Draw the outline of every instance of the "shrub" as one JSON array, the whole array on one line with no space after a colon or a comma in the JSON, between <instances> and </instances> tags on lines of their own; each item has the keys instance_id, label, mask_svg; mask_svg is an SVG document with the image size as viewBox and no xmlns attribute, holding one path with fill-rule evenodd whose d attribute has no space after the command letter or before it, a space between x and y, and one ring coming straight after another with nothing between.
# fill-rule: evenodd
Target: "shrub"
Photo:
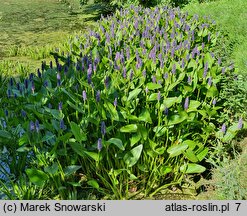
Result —
<instances>
[{"instance_id":1,"label":"shrub","mask_svg":"<svg viewBox=\"0 0 247 216\"><path fill-rule=\"evenodd\" d=\"M127 7L131 5L135 5L137 6L139 5L147 7L152 7L160 5L170 5L175 7L179 6L181 7L191 2L193 2L193 0L98 0L93 1L96 3L101 2L109 4L117 8ZM194 0L200 3L205 2L214 1L216 0ZM80 0L79 0L80 4L80 5L84 5L88 3L88 1Z\"/></svg>"},{"instance_id":2,"label":"shrub","mask_svg":"<svg viewBox=\"0 0 247 216\"><path fill-rule=\"evenodd\" d=\"M0 139L9 153L9 170L15 177L13 181L18 181L18 176L22 176L24 171L32 183L41 188L45 187L57 192L59 198L83 196L83 187L95 190L107 198L118 199L129 198L139 193L152 196L164 188L184 183L184 175L199 174L205 171L205 159L210 149L209 138L216 137L224 142L231 140L243 126L222 127L217 120L218 113L223 111L221 106L222 102L217 101L223 77L234 71L234 67L227 67L217 60L212 51L218 42L214 23L209 20L200 20L197 16L191 17L177 9L171 9L167 7L148 9L133 6L128 9L117 11L113 16L101 19L98 32L91 31L87 34L75 37L71 42L67 57L58 52L55 56L55 65L52 61L49 66L44 62L37 74L18 80L11 79L1 90L4 95L0 102L3 108L0 112L1 122Z\"/></svg>"}]
</instances>

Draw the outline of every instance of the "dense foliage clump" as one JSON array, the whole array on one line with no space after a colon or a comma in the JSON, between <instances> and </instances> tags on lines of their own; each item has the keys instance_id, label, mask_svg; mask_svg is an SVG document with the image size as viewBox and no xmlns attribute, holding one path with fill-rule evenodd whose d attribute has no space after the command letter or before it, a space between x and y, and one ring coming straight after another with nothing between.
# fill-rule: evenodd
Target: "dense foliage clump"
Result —
<instances>
[{"instance_id":1,"label":"dense foliage clump","mask_svg":"<svg viewBox=\"0 0 247 216\"><path fill-rule=\"evenodd\" d=\"M94 3L98 3L100 2L105 3L118 8L125 7L127 7L131 5L139 5L147 7L152 7L160 5L168 5L173 6L175 7L180 6L180 7L188 4L194 1L192 0L94 0ZM88 4L88 0L79 0L80 5L84 5ZM214 0L193 0L200 3L205 2L216 1Z\"/></svg>"},{"instance_id":2,"label":"dense foliage clump","mask_svg":"<svg viewBox=\"0 0 247 216\"><path fill-rule=\"evenodd\" d=\"M54 198L83 197L85 188L93 189L109 198L128 198L141 191L145 196L155 194L164 188L185 183L185 175L202 173L206 170L205 159L210 153L210 138L226 142L230 141L244 125L243 118L229 127L226 123L221 124L217 119L222 109L223 102L218 100L222 79L234 72L234 67L223 65L212 52L217 43L217 35L214 22L207 20L200 20L197 16L191 17L177 9L171 9L167 7L148 9L133 6L128 9L117 11L113 16L102 18L98 24L99 28L98 32L91 31L87 34L70 39L70 46L67 57L61 52L56 53L55 60L48 65L44 62L36 75L32 74L27 78L11 79L0 88L2 96L0 103L3 108L0 112L0 138L2 150L9 155L4 169L14 185L27 179L36 187L47 190L52 189ZM5 188L5 194L9 189Z\"/></svg>"}]
</instances>

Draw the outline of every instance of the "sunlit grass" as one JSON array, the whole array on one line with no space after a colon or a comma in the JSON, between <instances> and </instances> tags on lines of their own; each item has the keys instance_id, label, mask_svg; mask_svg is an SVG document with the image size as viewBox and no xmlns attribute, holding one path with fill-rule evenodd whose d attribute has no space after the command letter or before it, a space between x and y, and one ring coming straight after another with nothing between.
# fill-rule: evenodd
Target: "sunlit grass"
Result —
<instances>
[{"instance_id":1,"label":"sunlit grass","mask_svg":"<svg viewBox=\"0 0 247 216\"><path fill-rule=\"evenodd\" d=\"M89 28L93 28L95 21L92 19L97 15L98 11L87 11L88 5L81 9L79 6L79 1L75 0L70 1L71 7L56 0L37 0L33 1L27 0L22 1L16 0L0 0L0 27L1 31L0 38L0 68L2 68L2 74L12 76L19 72L23 75L23 69L28 70L29 73L37 69L40 65L41 61L45 60L47 61L52 59L50 52L55 50L57 48L62 48L70 36L82 31L85 31ZM99 4L98 8L102 8Z\"/></svg>"},{"instance_id":2,"label":"sunlit grass","mask_svg":"<svg viewBox=\"0 0 247 216\"><path fill-rule=\"evenodd\" d=\"M247 42L246 38L247 32L247 0L218 0L212 2L200 4L196 3L192 3L183 8L191 14L198 14L201 16L211 16L216 22L219 28L224 34L228 35L229 41L227 41L226 48L229 52L228 61L234 61L235 65L244 76L244 78L247 74ZM198 199L247 199L246 184L246 172L247 156L246 139L240 143L242 150L241 154L234 159L226 158L213 170L213 176L206 193L201 193ZM247 84L246 79L243 79L242 85L247 89ZM241 114L245 116L246 110L242 109ZM235 87L239 89L239 86Z\"/></svg>"},{"instance_id":3,"label":"sunlit grass","mask_svg":"<svg viewBox=\"0 0 247 216\"><path fill-rule=\"evenodd\" d=\"M218 0L213 2L200 4L198 3L193 3L188 5L183 9L192 14L198 14L201 16L211 16L216 22L220 28L224 33L228 34L230 40L233 44L233 52L230 57L235 61L236 65L239 69L240 72L247 74L247 42L246 38L247 32L247 0Z\"/></svg>"}]
</instances>

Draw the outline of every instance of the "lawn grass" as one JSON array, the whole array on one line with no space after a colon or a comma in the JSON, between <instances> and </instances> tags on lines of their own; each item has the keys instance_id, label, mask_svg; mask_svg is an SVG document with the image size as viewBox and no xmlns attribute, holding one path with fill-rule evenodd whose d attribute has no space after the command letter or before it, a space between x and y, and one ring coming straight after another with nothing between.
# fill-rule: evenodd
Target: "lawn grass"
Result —
<instances>
[{"instance_id":1,"label":"lawn grass","mask_svg":"<svg viewBox=\"0 0 247 216\"><path fill-rule=\"evenodd\" d=\"M82 28L84 27L83 23L80 23L80 19L74 15L69 17L68 7L62 4L55 0L34 1L28 0L21 1L15 0L0 0L1 6L0 12L1 16L0 29L1 27L2 32L0 36L0 47L3 48L9 45L22 45L24 44L28 46L32 45L35 46L47 44L54 42L54 40L60 41L68 33L78 28Z\"/></svg>"},{"instance_id":2,"label":"lawn grass","mask_svg":"<svg viewBox=\"0 0 247 216\"><path fill-rule=\"evenodd\" d=\"M228 57L229 62L233 61L241 74L245 77L247 77L247 42L246 38L247 32L247 0L216 0L216 1L199 4L200 3L192 3L186 6L183 10L189 12L189 14L197 14L201 16L209 16L216 21L220 30L230 39L229 44L230 54ZM247 199L247 190L246 192L247 184L246 178L247 150L247 138L238 144L243 151L235 159L225 158L217 168L212 171L213 176L211 182L209 182L209 187L206 193L201 193L198 199ZM246 79L243 81L247 90L247 84ZM242 110L242 114L246 113L246 110Z\"/></svg>"},{"instance_id":3,"label":"lawn grass","mask_svg":"<svg viewBox=\"0 0 247 216\"><path fill-rule=\"evenodd\" d=\"M0 36L0 68L5 64L5 70L1 73L14 75L19 71L15 66L17 61L23 64L23 67L31 71L32 72L39 67L42 60L50 60L51 58L49 51L54 51L55 48L63 46L68 40L69 36L85 31L89 28L93 28L96 19L104 6L101 4L92 5L90 4L80 8L78 0L70 0L70 6L58 0L0 0L0 27L1 31ZM46 53L42 54L43 50L46 50ZM6 62L8 63L9 67L6 67Z\"/></svg>"},{"instance_id":4,"label":"lawn grass","mask_svg":"<svg viewBox=\"0 0 247 216\"><path fill-rule=\"evenodd\" d=\"M228 34L229 38L233 45L233 49L231 55L231 59L235 62L235 66L239 68L239 72L247 74L247 42L246 38L247 32L247 0L216 0L216 1L205 3L192 3L186 6L183 10L187 11L191 14L197 14L201 16L209 16L213 18L224 33Z\"/></svg>"}]
</instances>

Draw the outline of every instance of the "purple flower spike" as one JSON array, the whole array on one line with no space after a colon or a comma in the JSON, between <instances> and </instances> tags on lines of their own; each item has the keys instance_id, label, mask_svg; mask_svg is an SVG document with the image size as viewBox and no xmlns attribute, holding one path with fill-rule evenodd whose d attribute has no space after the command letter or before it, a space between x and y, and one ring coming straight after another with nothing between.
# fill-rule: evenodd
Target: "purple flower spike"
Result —
<instances>
[{"instance_id":1,"label":"purple flower spike","mask_svg":"<svg viewBox=\"0 0 247 216\"><path fill-rule=\"evenodd\" d=\"M97 70L97 64L95 62L93 65L93 71L96 72Z\"/></svg>"},{"instance_id":2,"label":"purple flower spike","mask_svg":"<svg viewBox=\"0 0 247 216\"><path fill-rule=\"evenodd\" d=\"M86 71L85 70L85 66L83 61L82 60L81 67L82 72Z\"/></svg>"},{"instance_id":3,"label":"purple flower spike","mask_svg":"<svg viewBox=\"0 0 247 216\"><path fill-rule=\"evenodd\" d=\"M82 95L84 102L85 102L87 98L86 92L87 91L83 90Z\"/></svg>"},{"instance_id":4,"label":"purple flower spike","mask_svg":"<svg viewBox=\"0 0 247 216\"><path fill-rule=\"evenodd\" d=\"M146 95L148 92L148 87L146 87L145 89Z\"/></svg>"},{"instance_id":5,"label":"purple flower spike","mask_svg":"<svg viewBox=\"0 0 247 216\"><path fill-rule=\"evenodd\" d=\"M38 119L37 121L36 119L35 124L36 132L39 132L40 128Z\"/></svg>"},{"instance_id":6,"label":"purple flower spike","mask_svg":"<svg viewBox=\"0 0 247 216\"><path fill-rule=\"evenodd\" d=\"M210 32L208 35L208 43L210 41L211 37Z\"/></svg>"},{"instance_id":7,"label":"purple flower spike","mask_svg":"<svg viewBox=\"0 0 247 216\"><path fill-rule=\"evenodd\" d=\"M147 51L146 48L143 48L142 50L142 54L145 55L146 55Z\"/></svg>"},{"instance_id":8,"label":"purple flower spike","mask_svg":"<svg viewBox=\"0 0 247 216\"><path fill-rule=\"evenodd\" d=\"M164 111L165 115L168 116L169 111L170 110L166 107Z\"/></svg>"},{"instance_id":9,"label":"purple flower spike","mask_svg":"<svg viewBox=\"0 0 247 216\"><path fill-rule=\"evenodd\" d=\"M184 58L182 59L181 68L184 69L185 67L185 62Z\"/></svg>"},{"instance_id":10,"label":"purple flower spike","mask_svg":"<svg viewBox=\"0 0 247 216\"><path fill-rule=\"evenodd\" d=\"M175 36L174 32L173 31L170 36L173 40Z\"/></svg>"},{"instance_id":11,"label":"purple flower spike","mask_svg":"<svg viewBox=\"0 0 247 216\"><path fill-rule=\"evenodd\" d=\"M220 67L221 63L221 58L219 58L218 60L218 64Z\"/></svg>"},{"instance_id":12,"label":"purple flower spike","mask_svg":"<svg viewBox=\"0 0 247 216\"><path fill-rule=\"evenodd\" d=\"M25 118L26 117L26 113L23 109L21 112L22 117Z\"/></svg>"},{"instance_id":13,"label":"purple flower spike","mask_svg":"<svg viewBox=\"0 0 247 216\"><path fill-rule=\"evenodd\" d=\"M8 110L5 110L4 112L6 117L8 117Z\"/></svg>"},{"instance_id":14,"label":"purple flower spike","mask_svg":"<svg viewBox=\"0 0 247 216\"><path fill-rule=\"evenodd\" d=\"M215 106L217 102L218 101L214 98L212 102L213 106Z\"/></svg>"},{"instance_id":15,"label":"purple flower spike","mask_svg":"<svg viewBox=\"0 0 247 216\"><path fill-rule=\"evenodd\" d=\"M226 131L226 124L224 123L221 128L221 131L224 135Z\"/></svg>"},{"instance_id":16,"label":"purple flower spike","mask_svg":"<svg viewBox=\"0 0 247 216\"><path fill-rule=\"evenodd\" d=\"M152 82L155 83L156 83L156 76L154 74L152 77Z\"/></svg>"},{"instance_id":17,"label":"purple flower spike","mask_svg":"<svg viewBox=\"0 0 247 216\"><path fill-rule=\"evenodd\" d=\"M238 124L238 128L239 130L242 129L243 125L243 121L242 118L239 118Z\"/></svg>"},{"instance_id":18,"label":"purple flower spike","mask_svg":"<svg viewBox=\"0 0 247 216\"><path fill-rule=\"evenodd\" d=\"M34 74L32 72L29 76L29 80L32 81L33 80Z\"/></svg>"},{"instance_id":19,"label":"purple flower spike","mask_svg":"<svg viewBox=\"0 0 247 216\"><path fill-rule=\"evenodd\" d=\"M226 69L225 67L223 68L222 69L222 74L224 74Z\"/></svg>"},{"instance_id":20,"label":"purple flower spike","mask_svg":"<svg viewBox=\"0 0 247 216\"><path fill-rule=\"evenodd\" d=\"M57 73L57 86L60 86L61 84L61 77L60 73Z\"/></svg>"},{"instance_id":21,"label":"purple flower spike","mask_svg":"<svg viewBox=\"0 0 247 216\"><path fill-rule=\"evenodd\" d=\"M7 97L10 98L11 96L11 90L9 88L7 92Z\"/></svg>"},{"instance_id":22,"label":"purple flower spike","mask_svg":"<svg viewBox=\"0 0 247 216\"><path fill-rule=\"evenodd\" d=\"M130 48L128 46L126 49L126 55L128 61L130 58Z\"/></svg>"},{"instance_id":23,"label":"purple flower spike","mask_svg":"<svg viewBox=\"0 0 247 216\"><path fill-rule=\"evenodd\" d=\"M171 57L173 58L175 54L175 48L172 48L171 53Z\"/></svg>"},{"instance_id":24,"label":"purple flower spike","mask_svg":"<svg viewBox=\"0 0 247 216\"><path fill-rule=\"evenodd\" d=\"M144 78L145 76L146 78L146 70L143 70L142 74Z\"/></svg>"},{"instance_id":25,"label":"purple flower spike","mask_svg":"<svg viewBox=\"0 0 247 216\"><path fill-rule=\"evenodd\" d=\"M45 69L46 64L45 61L42 61L41 68L42 71L46 70Z\"/></svg>"},{"instance_id":26,"label":"purple flower spike","mask_svg":"<svg viewBox=\"0 0 247 216\"><path fill-rule=\"evenodd\" d=\"M10 85L12 88L13 84L13 78L10 78Z\"/></svg>"},{"instance_id":27,"label":"purple flower spike","mask_svg":"<svg viewBox=\"0 0 247 216\"><path fill-rule=\"evenodd\" d=\"M141 59L139 59L136 65L136 68L139 69L142 67L142 63L143 64Z\"/></svg>"},{"instance_id":28,"label":"purple flower spike","mask_svg":"<svg viewBox=\"0 0 247 216\"><path fill-rule=\"evenodd\" d=\"M57 73L57 80L61 80L61 74L59 73Z\"/></svg>"},{"instance_id":29,"label":"purple flower spike","mask_svg":"<svg viewBox=\"0 0 247 216\"><path fill-rule=\"evenodd\" d=\"M207 61L204 67L204 71L203 76L205 78L207 76L208 68L208 63Z\"/></svg>"},{"instance_id":30,"label":"purple flower spike","mask_svg":"<svg viewBox=\"0 0 247 216\"><path fill-rule=\"evenodd\" d=\"M69 66L65 65L64 70L64 74L67 75L68 71L68 67Z\"/></svg>"},{"instance_id":31,"label":"purple flower spike","mask_svg":"<svg viewBox=\"0 0 247 216\"><path fill-rule=\"evenodd\" d=\"M76 70L79 71L80 71L81 67L80 68L80 63L78 61L76 64Z\"/></svg>"},{"instance_id":32,"label":"purple flower spike","mask_svg":"<svg viewBox=\"0 0 247 216\"><path fill-rule=\"evenodd\" d=\"M209 77L208 80L208 85L211 86L212 84L212 77Z\"/></svg>"},{"instance_id":33,"label":"purple flower spike","mask_svg":"<svg viewBox=\"0 0 247 216\"><path fill-rule=\"evenodd\" d=\"M205 44L203 42L202 44L202 49L206 48L205 47Z\"/></svg>"},{"instance_id":34,"label":"purple flower spike","mask_svg":"<svg viewBox=\"0 0 247 216\"><path fill-rule=\"evenodd\" d=\"M6 128L7 126L6 121L3 120L3 128Z\"/></svg>"},{"instance_id":35,"label":"purple flower spike","mask_svg":"<svg viewBox=\"0 0 247 216\"><path fill-rule=\"evenodd\" d=\"M68 54L67 59L66 61L68 66L69 68L71 63L70 57Z\"/></svg>"},{"instance_id":36,"label":"purple flower spike","mask_svg":"<svg viewBox=\"0 0 247 216\"><path fill-rule=\"evenodd\" d=\"M189 106L189 97L186 97L184 105L184 109L187 110Z\"/></svg>"},{"instance_id":37,"label":"purple flower spike","mask_svg":"<svg viewBox=\"0 0 247 216\"><path fill-rule=\"evenodd\" d=\"M109 87L109 83L110 79L108 75L104 81L106 89L107 88Z\"/></svg>"},{"instance_id":38,"label":"purple flower spike","mask_svg":"<svg viewBox=\"0 0 247 216\"><path fill-rule=\"evenodd\" d=\"M60 121L60 129L64 130L65 129L64 120L62 118Z\"/></svg>"},{"instance_id":39,"label":"purple flower spike","mask_svg":"<svg viewBox=\"0 0 247 216\"><path fill-rule=\"evenodd\" d=\"M53 57L55 58L55 62L57 66L59 62L58 57L58 56ZM50 67L52 70L52 66L51 68L52 64L51 62L52 62L51 60L50 63Z\"/></svg>"},{"instance_id":40,"label":"purple flower spike","mask_svg":"<svg viewBox=\"0 0 247 216\"><path fill-rule=\"evenodd\" d=\"M101 124L101 134L104 136L106 133L106 126L104 121L102 121Z\"/></svg>"},{"instance_id":41,"label":"purple flower spike","mask_svg":"<svg viewBox=\"0 0 247 216\"><path fill-rule=\"evenodd\" d=\"M122 74L124 79L126 79L127 75L125 66L123 69L123 73Z\"/></svg>"},{"instance_id":42,"label":"purple flower spike","mask_svg":"<svg viewBox=\"0 0 247 216\"><path fill-rule=\"evenodd\" d=\"M154 63L156 60L156 49L155 48L157 47L152 47L154 48L150 51L149 56L149 58L153 60Z\"/></svg>"},{"instance_id":43,"label":"purple flower spike","mask_svg":"<svg viewBox=\"0 0 247 216\"><path fill-rule=\"evenodd\" d=\"M101 25L100 27L102 32L105 33L105 30L103 26Z\"/></svg>"},{"instance_id":44,"label":"purple flower spike","mask_svg":"<svg viewBox=\"0 0 247 216\"><path fill-rule=\"evenodd\" d=\"M39 68L37 71L37 73L39 78L41 78L42 75Z\"/></svg>"},{"instance_id":45,"label":"purple flower spike","mask_svg":"<svg viewBox=\"0 0 247 216\"><path fill-rule=\"evenodd\" d=\"M234 68L234 64L232 63L229 67L230 71L231 70Z\"/></svg>"},{"instance_id":46,"label":"purple flower spike","mask_svg":"<svg viewBox=\"0 0 247 216\"><path fill-rule=\"evenodd\" d=\"M168 73L166 72L163 76L164 79L168 79Z\"/></svg>"},{"instance_id":47,"label":"purple flower spike","mask_svg":"<svg viewBox=\"0 0 247 216\"><path fill-rule=\"evenodd\" d=\"M48 85L48 81L46 79L44 82L44 87L47 87Z\"/></svg>"},{"instance_id":48,"label":"purple flower spike","mask_svg":"<svg viewBox=\"0 0 247 216\"><path fill-rule=\"evenodd\" d=\"M62 65L58 63L57 68L58 72L61 72L62 70Z\"/></svg>"},{"instance_id":49,"label":"purple flower spike","mask_svg":"<svg viewBox=\"0 0 247 216\"><path fill-rule=\"evenodd\" d=\"M162 62L163 61L163 57L162 53L159 53L158 56L159 61ZM164 48L163 47L163 49L164 49Z\"/></svg>"},{"instance_id":50,"label":"purple flower spike","mask_svg":"<svg viewBox=\"0 0 247 216\"><path fill-rule=\"evenodd\" d=\"M194 35L194 30L192 30L191 33L191 39L194 43L195 38Z\"/></svg>"},{"instance_id":51,"label":"purple flower spike","mask_svg":"<svg viewBox=\"0 0 247 216\"><path fill-rule=\"evenodd\" d=\"M116 52L115 59L116 62L120 60L121 55L120 52Z\"/></svg>"},{"instance_id":52,"label":"purple flower spike","mask_svg":"<svg viewBox=\"0 0 247 216\"><path fill-rule=\"evenodd\" d=\"M98 90L96 94L96 102L100 102L100 91Z\"/></svg>"},{"instance_id":53,"label":"purple flower spike","mask_svg":"<svg viewBox=\"0 0 247 216\"><path fill-rule=\"evenodd\" d=\"M161 95L160 91L158 91L157 100L160 101L161 97Z\"/></svg>"},{"instance_id":54,"label":"purple flower spike","mask_svg":"<svg viewBox=\"0 0 247 216\"><path fill-rule=\"evenodd\" d=\"M120 66L115 62L114 63L114 67L116 70L120 70Z\"/></svg>"},{"instance_id":55,"label":"purple flower spike","mask_svg":"<svg viewBox=\"0 0 247 216\"><path fill-rule=\"evenodd\" d=\"M189 32L190 30L190 26L186 24L185 29L186 32Z\"/></svg>"},{"instance_id":56,"label":"purple flower spike","mask_svg":"<svg viewBox=\"0 0 247 216\"><path fill-rule=\"evenodd\" d=\"M110 47L109 46L108 51L109 49L108 56L111 60L112 56L112 48Z\"/></svg>"},{"instance_id":57,"label":"purple flower spike","mask_svg":"<svg viewBox=\"0 0 247 216\"><path fill-rule=\"evenodd\" d=\"M25 82L25 88L28 89L28 79L25 79L24 84Z\"/></svg>"},{"instance_id":58,"label":"purple flower spike","mask_svg":"<svg viewBox=\"0 0 247 216\"><path fill-rule=\"evenodd\" d=\"M120 61L123 66L125 62L125 58L123 53L121 55ZM122 51L123 52L123 51Z\"/></svg>"},{"instance_id":59,"label":"purple flower spike","mask_svg":"<svg viewBox=\"0 0 247 216\"><path fill-rule=\"evenodd\" d=\"M31 88L33 94L35 90L35 85L33 80L32 82L32 85Z\"/></svg>"},{"instance_id":60,"label":"purple flower spike","mask_svg":"<svg viewBox=\"0 0 247 216\"><path fill-rule=\"evenodd\" d=\"M101 150L103 146L102 145L102 140L103 139L99 138L97 143L97 147L98 151L102 151Z\"/></svg>"},{"instance_id":61,"label":"purple flower spike","mask_svg":"<svg viewBox=\"0 0 247 216\"><path fill-rule=\"evenodd\" d=\"M195 55L195 53L194 48L191 53L191 58L194 59Z\"/></svg>"},{"instance_id":62,"label":"purple flower spike","mask_svg":"<svg viewBox=\"0 0 247 216\"><path fill-rule=\"evenodd\" d=\"M191 76L188 76L188 78L187 83L190 84L191 84L192 81Z\"/></svg>"},{"instance_id":63,"label":"purple flower spike","mask_svg":"<svg viewBox=\"0 0 247 216\"><path fill-rule=\"evenodd\" d=\"M190 59L190 54L187 54L186 59L187 63Z\"/></svg>"},{"instance_id":64,"label":"purple flower spike","mask_svg":"<svg viewBox=\"0 0 247 216\"><path fill-rule=\"evenodd\" d=\"M117 104L117 98L115 98L114 101L114 105L116 108Z\"/></svg>"},{"instance_id":65,"label":"purple flower spike","mask_svg":"<svg viewBox=\"0 0 247 216\"><path fill-rule=\"evenodd\" d=\"M92 80L91 81L92 75L92 64L90 64L88 69L87 72L87 76L88 84L91 84Z\"/></svg>"},{"instance_id":66,"label":"purple flower spike","mask_svg":"<svg viewBox=\"0 0 247 216\"><path fill-rule=\"evenodd\" d=\"M130 81L133 79L134 73L132 69L130 72Z\"/></svg>"},{"instance_id":67,"label":"purple flower spike","mask_svg":"<svg viewBox=\"0 0 247 216\"><path fill-rule=\"evenodd\" d=\"M176 72L176 64L173 64L172 70L172 74L175 74Z\"/></svg>"},{"instance_id":68,"label":"purple flower spike","mask_svg":"<svg viewBox=\"0 0 247 216\"><path fill-rule=\"evenodd\" d=\"M62 111L62 102L59 102L58 106L58 110L61 111Z\"/></svg>"},{"instance_id":69,"label":"purple flower spike","mask_svg":"<svg viewBox=\"0 0 247 216\"><path fill-rule=\"evenodd\" d=\"M35 125L33 121L30 121L29 127L31 132L35 130Z\"/></svg>"}]
</instances>

